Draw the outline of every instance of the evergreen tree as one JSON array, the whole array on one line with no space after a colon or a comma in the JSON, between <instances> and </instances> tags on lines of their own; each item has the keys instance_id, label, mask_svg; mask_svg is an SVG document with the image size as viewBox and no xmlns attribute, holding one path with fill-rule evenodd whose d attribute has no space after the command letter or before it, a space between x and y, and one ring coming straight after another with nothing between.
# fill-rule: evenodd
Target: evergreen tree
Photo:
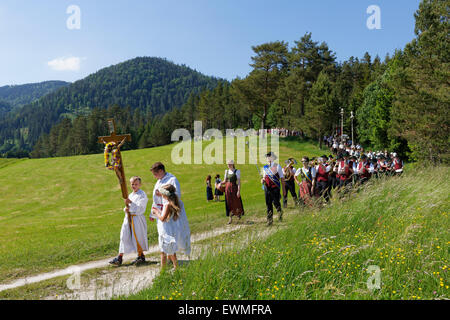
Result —
<instances>
[{"instance_id":1,"label":"evergreen tree","mask_svg":"<svg viewBox=\"0 0 450 320\"><path fill-rule=\"evenodd\" d=\"M276 100L276 92L283 79L287 75L288 67L288 45L284 42L278 41L251 47L256 55L251 58L253 63L249 65L254 68L245 80L237 80L233 83L241 98L244 102L251 113L260 119L261 128L266 128L266 121L270 106Z\"/></svg>"},{"instance_id":2,"label":"evergreen tree","mask_svg":"<svg viewBox=\"0 0 450 320\"><path fill-rule=\"evenodd\" d=\"M407 140L414 158L434 162L450 162L449 146L449 119L450 91L449 85L450 71L449 59L450 55L450 44L447 37L450 33L449 12L448 0L423 0L420 4L419 9L415 14L416 23L415 28L416 39L407 45L403 55L398 55L394 64L394 78L391 84L395 93L395 99L392 114L392 134Z\"/></svg>"},{"instance_id":3,"label":"evergreen tree","mask_svg":"<svg viewBox=\"0 0 450 320\"><path fill-rule=\"evenodd\" d=\"M311 88L310 97L306 105L306 111L303 123L306 130L311 136L317 139L321 148L323 139L322 138L324 134L331 131L332 125L338 111L336 95L333 89L333 84L325 71L321 71L317 80Z\"/></svg>"}]
</instances>

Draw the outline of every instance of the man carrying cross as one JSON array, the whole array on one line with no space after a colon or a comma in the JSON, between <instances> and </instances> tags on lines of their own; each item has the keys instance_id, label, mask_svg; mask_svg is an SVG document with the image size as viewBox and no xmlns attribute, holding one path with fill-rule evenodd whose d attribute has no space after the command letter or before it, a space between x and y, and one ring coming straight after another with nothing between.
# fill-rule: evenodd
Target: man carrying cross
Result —
<instances>
[{"instance_id":1,"label":"man carrying cross","mask_svg":"<svg viewBox=\"0 0 450 320\"><path fill-rule=\"evenodd\" d=\"M147 224L145 214L148 199L146 193L140 189L142 184L140 177L136 176L130 179L131 187L133 191L124 201L126 206L124 209L126 215L123 221L120 236L119 255L109 263L120 266L122 263L123 254L137 252L138 256L133 262L133 264L140 264L145 262L145 258L144 251L148 251ZM131 217L131 226L129 223L128 217Z\"/></svg>"},{"instance_id":2,"label":"man carrying cross","mask_svg":"<svg viewBox=\"0 0 450 320\"><path fill-rule=\"evenodd\" d=\"M120 148L126 140L131 141L131 135L117 135L116 132L114 120L110 119L108 122L110 136L99 137L98 141L105 144L105 165L109 170L114 170L118 178L125 205L124 211L125 216L121 231L120 239L119 256L114 259L109 263L120 266L122 263L122 258L124 253L138 252L138 257L133 263L140 263L145 262L145 257L143 251L148 250L147 227L144 215L148 199L144 191L140 190L141 184L141 178L136 176L130 179L131 187L133 191L129 196L126 183L123 163L120 151Z\"/></svg>"}]
</instances>

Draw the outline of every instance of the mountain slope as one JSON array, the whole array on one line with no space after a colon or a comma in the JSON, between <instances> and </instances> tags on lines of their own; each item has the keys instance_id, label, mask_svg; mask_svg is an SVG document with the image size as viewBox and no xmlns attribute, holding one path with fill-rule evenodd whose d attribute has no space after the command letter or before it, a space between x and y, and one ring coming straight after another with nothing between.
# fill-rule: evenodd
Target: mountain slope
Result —
<instances>
[{"instance_id":1,"label":"mountain slope","mask_svg":"<svg viewBox=\"0 0 450 320\"><path fill-rule=\"evenodd\" d=\"M70 83L63 81L44 81L44 82L24 84L22 85L12 85L4 86L0 87L0 99L10 104L12 108L16 108L33 102L44 96L49 93L55 91L61 87L68 86Z\"/></svg>"},{"instance_id":2,"label":"mountain slope","mask_svg":"<svg viewBox=\"0 0 450 320\"><path fill-rule=\"evenodd\" d=\"M52 127L64 117L89 113L94 107L105 108L112 105L118 105L122 107L130 107L133 112L136 108L147 114L160 114L180 106L186 102L190 94L199 93L202 89L215 87L219 80L215 78L206 76L185 66L180 66L161 58L139 57L103 69L87 77L57 91L49 94L15 112L11 112L4 120L0 120L0 151L6 152L8 148L22 148L30 151L41 134L49 132Z\"/></svg>"},{"instance_id":3,"label":"mountain slope","mask_svg":"<svg viewBox=\"0 0 450 320\"><path fill-rule=\"evenodd\" d=\"M7 101L1 100L0 101L0 118L1 118L7 113L11 110L11 106Z\"/></svg>"}]
</instances>

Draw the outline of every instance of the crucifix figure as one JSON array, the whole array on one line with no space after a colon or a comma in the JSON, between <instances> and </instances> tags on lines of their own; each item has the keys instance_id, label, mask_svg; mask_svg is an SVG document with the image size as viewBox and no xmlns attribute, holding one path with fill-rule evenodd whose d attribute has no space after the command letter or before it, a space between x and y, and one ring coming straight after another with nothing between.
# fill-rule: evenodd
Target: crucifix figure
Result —
<instances>
[{"instance_id":1,"label":"crucifix figure","mask_svg":"<svg viewBox=\"0 0 450 320\"><path fill-rule=\"evenodd\" d=\"M110 170L114 170L118 178L121 189L123 199L125 199L126 207L126 211L130 233L130 236L136 240L137 249L140 256L143 252L143 251L138 241L134 227L134 222L132 216L129 211L129 203L127 185L125 178L124 168L120 150L125 141L131 141L131 134L117 135L116 131L115 123L114 119L108 119L108 126L110 134L109 136L104 136L98 137L98 142L105 144L104 154L105 158L105 166Z\"/></svg>"},{"instance_id":2,"label":"crucifix figure","mask_svg":"<svg viewBox=\"0 0 450 320\"><path fill-rule=\"evenodd\" d=\"M124 144L125 141L131 141L131 134L117 135L115 125L114 119L108 119L108 125L110 136L102 136L98 138L98 143L105 143L105 149L104 153L105 157L105 165L109 170L114 170L118 178L122 193L123 198L127 200L128 196L127 185L125 179L124 168L122 159L120 151L120 147Z\"/></svg>"}]
</instances>

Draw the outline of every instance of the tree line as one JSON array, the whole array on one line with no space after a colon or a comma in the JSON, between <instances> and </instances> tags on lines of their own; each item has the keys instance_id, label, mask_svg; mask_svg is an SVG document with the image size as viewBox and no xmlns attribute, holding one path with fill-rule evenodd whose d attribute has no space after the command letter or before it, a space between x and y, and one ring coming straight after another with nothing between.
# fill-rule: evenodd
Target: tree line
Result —
<instances>
[{"instance_id":1,"label":"tree line","mask_svg":"<svg viewBox=\"0 0 450 320\"><path fill-rule=\"evenodd\" d=\"M76 145L81 143L77 132L84 132L83 126L87 127L92 140L105 132L96 131L103 127L107 116L113 116L126 133L132 133L133 142L128 148L145 148L171 143L171 132L178 128L187 128L192 134L194 120L201 120L204 128L215 128L223 130L230 128L262 128L281 127L293 130L301 130L308 136L320 142L323 136L334 132L339 125L341 107L345 113L344 130L349 134L351 126L350 111L356 115L354 122L356 140L366 148L389 149L413 160L448 163L449 110L449 43L448 0L423 0L415 14L415 38L402 50L397 50L391 58L388 54L383 61L377 56L373 58L367 53L361 59L353 57L341 63L337 62L335 55L325 42L320 43L313 40L311 33L307 33L291 46L282 40L253 46L252 70L247 77L234 79L230 82L219 80L214 88L206 88L198 93L192 92L182 106L165 113L155 115L126 108L112 107L107 110L97 110L88 115L79 116L72 121L65 120L51 130L50 134L42 136L32 152L32 156L51 156L100 152L101 146L93 143L82 144L86 147L69 148L70 143L57 140L59 136ZM100 122L99 114L103 115Z\"/></svg>"}]
</instances>

